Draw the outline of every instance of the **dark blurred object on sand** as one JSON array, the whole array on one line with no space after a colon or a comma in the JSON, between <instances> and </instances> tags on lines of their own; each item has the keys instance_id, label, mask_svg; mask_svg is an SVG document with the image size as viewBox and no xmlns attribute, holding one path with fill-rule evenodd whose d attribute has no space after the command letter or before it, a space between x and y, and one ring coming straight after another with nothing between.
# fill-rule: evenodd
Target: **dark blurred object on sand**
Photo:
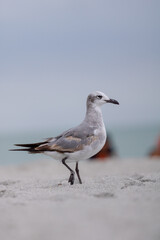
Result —
<instances>
[{"instance_id":1,"label":"dark blurred object on sand","mask_svg":"<svg viewBox=\"0 0 160 240\"><path fill-rule=\"evenodd\" d=\"M102 151L100 151L95 155L90 158L92 160L94 159L103 160L101 161L105 160L110 157L116 156L116 153L111 140L110 135L109 136L108 134L107 139L104 146L101 150Z\"/></svg>"}]
</instances>

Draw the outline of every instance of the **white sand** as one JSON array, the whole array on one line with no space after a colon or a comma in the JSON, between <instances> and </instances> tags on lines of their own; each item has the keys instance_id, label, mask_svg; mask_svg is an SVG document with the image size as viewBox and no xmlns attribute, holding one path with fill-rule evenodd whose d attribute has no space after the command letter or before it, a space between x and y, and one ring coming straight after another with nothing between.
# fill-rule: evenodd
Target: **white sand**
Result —
<instances>
[{"instance_id":1,"label":"white sand","mask_svg":"<svg viewBox=\"0 0 160 240\"><path fill-rule=\"evenodd\" d=\"M94 162L84 162L80 163L80 171L83 182L81 186L76 179L75 185L70 186L67 181L69 174L68 170L62 165L51 160L38 161L20 166L9 166L0 168L0 239L4 240L8 240L12 239L17 240L47 240L51 239L55 240L60 239L70 240L74 239L79 240L104 240L160 240L160 160L117 160L108 161L104 163Z\"/></svg>"}]
</instances>

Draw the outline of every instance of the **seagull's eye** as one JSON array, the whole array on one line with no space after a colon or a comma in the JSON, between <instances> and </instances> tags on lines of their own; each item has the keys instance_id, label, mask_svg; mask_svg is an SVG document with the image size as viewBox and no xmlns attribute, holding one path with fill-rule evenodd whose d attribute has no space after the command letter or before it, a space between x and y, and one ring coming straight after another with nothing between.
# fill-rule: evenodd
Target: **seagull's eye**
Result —
<instances>
[{"instance_id":1,"label":"seagull's eye","mask_svg":"<svg viewBox=\"0 0 160 240\"><path fill-rule=\"evenodd\" d=\"M98 100L99 99L102 99L102 95L97 95Z\"/></svg>"}]
</instances>

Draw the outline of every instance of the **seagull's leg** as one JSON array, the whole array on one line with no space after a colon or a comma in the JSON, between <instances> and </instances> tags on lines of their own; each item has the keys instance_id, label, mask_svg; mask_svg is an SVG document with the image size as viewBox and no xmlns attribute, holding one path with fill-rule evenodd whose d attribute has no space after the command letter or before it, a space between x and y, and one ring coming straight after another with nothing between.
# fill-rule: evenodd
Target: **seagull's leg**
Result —
<instances>
[{"instance_id":1,"label":"seagull's leg","mask_svg":"<svg viewBox=\"0 0 160 240\"><path fill-rule=\"evenodd\" d=\"M67 165L65 161L66 161L67 157L66 156L63 160L62 158L62 162L70 171L71 172L68 182L70 182L71 185L75 184L74 183L74 174L75 174L73 170Z\"/></svg>"},{"instance_id":2,"label":"seagull's leg","mask_svg":"<svg viewBox=\"0 0 160 240\"><path fill-rule=\"evenodd\" d=\"M76 162L76 166L75 170L77 174L79 181L80 184L82 184L81 178L80 178L78 166L78 162Z\"/></svg>"}]
</instances>

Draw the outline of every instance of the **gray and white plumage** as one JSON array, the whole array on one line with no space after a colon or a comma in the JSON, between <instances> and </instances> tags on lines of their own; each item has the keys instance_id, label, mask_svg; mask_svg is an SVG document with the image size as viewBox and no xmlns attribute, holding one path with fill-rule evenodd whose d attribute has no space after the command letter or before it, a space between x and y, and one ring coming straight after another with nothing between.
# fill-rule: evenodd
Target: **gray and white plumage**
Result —
<instances>
[{"instance_id":1,"label":"gray and white plumage","mask_svg":"<svg viewBox=\"0 0 160 240\"><path fill-rule=\"evenodd\" d=\"M81 184L81 180L79 175L78 166L78 162L81 160L87 159L91 157L100 151L104 145L106 140L106 132L104 124L101 110L101 106L107 102L115 104L120 104L115 100L111 99L101 92L97 91L88 95L87 102L87 106L86 115L82 123L76 127L64 132L60 135L56 137L46 139L46 141L37 143L29 144L15 144L16 146L25 147L21 149L12 149L15 151L27 151L30 153L43 153L52 157L57 160L61 161L71 172L70 176L69 181L72 185L74 182L74 171L65 163L75 161L76 163L76 172L78 171L77 175Z\"/></svg>"}]
</instances>

